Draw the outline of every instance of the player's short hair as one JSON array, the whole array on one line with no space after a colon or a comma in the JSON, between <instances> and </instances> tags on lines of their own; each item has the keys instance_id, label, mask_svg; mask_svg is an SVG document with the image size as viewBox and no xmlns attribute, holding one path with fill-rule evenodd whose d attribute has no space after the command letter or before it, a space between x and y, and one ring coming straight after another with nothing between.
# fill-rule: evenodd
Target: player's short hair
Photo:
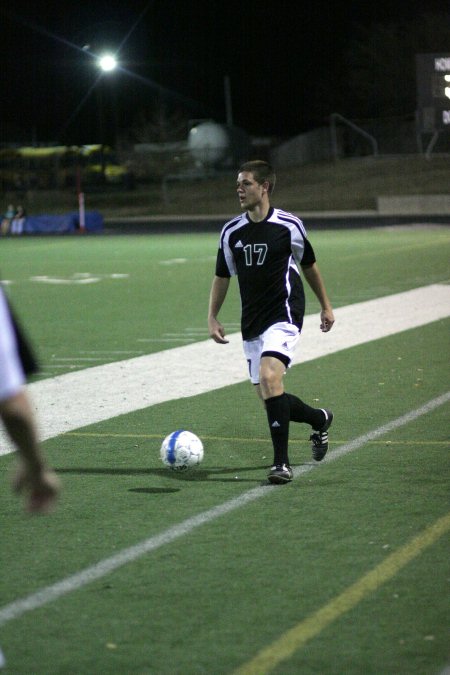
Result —
<instances>
[{"instance_id":1,"label":"player's short hair","mask_svg":"<svg viewBox=\"0 0 450 675\"><path fill-rule=\"evenodd\" d=\"M268 162L261 160L252 160L244 163L239 167L239 172L251 172L253 175L257 183L262 184L267 181L269 184L269 188L268 193L271 194L275 186L276 178L275 170L273 168Z\"/></svg>"}]
</instances>

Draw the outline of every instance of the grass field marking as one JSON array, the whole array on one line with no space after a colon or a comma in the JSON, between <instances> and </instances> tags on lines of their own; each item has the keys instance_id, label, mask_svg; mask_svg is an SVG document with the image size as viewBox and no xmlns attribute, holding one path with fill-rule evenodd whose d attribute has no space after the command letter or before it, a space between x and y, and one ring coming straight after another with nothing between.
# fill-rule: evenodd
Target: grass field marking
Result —
<instances>
[{"instance_id":1,"label":"grass field marking","mask_svg":"<svg viewBox=\"0 0 450 675\"><path fill-rule=\"evenodd\" d=\"M79 354L114 354L115 357L118 354L145 354L141 349L80 349Z\"/></svg>"},{"instance_id":2,"label":"grass field marking","mask_svg":"<svg viewBox=\"0 0 450 675\"><path fill-rule=\"evenodd\" d=\"M243 355L241 333L230 333L228 346L218 345L210 339L150 354L74 371L30 384L28 390L36 408L42 442L66 432L170 400L187 398L248 380L248 371ZM339 308L335 310L336 323L332 333L321 334L319 330L319 314L305 316L303 332L294 366L356 346L428 324L450 316L450 287L439 283ZM0 455L14 452L14 447L4 430L0 427ZM177 378L171 377L172 372L177 372Z\"/></svg>"},{"instance_id":3,"label":"grass field marking","mask_svg":"<svg viewBox=\"0 0 450 675\"><path fill-rule=\"evenodd\" d=\"M49 363L41 365L42 370L47 369L51 370L60 369L67 369L67 364L58 364L51 362L53 363ZM73 367L78 367L76 366L70 366Z\"/></svg>"},{"instance_id":4,"label":"grass field marking","mask_svg":"<svg viewBox=\"0 0 450 675\"><path fill-rule=\"evenodd\" d=\"M450 390L440 396L428 402L419 408L409 412L396 419L389 422L374 430L370 431L348 443L335 449L328 453L322 463L323 464L349 453L358 448L371 442L392 431L413 421L419 417L426 414L450 401Z\"/></svg>"},{"instance_id":5,"label":"grass field marking","mask_svg":"<svg viewBox=\"0 0 450 675\"><path fill-rule=\"evenodd\" d=\"M282 662L290 658L300 648L324 630L330 624L352 609L360 602L396 575L402 568L432 545L441 537L450 530L450 512L449 512L390 555L374 568L313 614L299 623L266 648L262 650L252 659L234 671L233 675L266 675Z\"/></svg>"},{"instance_id":6,"label":"grass field marking","mask_svg":"<svg viewBox=\"0 0 450 675\"><path fill-rule=\"evenodd\" d=\"M29 281L33 282L53 284L78 284L76 285L95 283L105 279L124 279L129 277L129 274L116 273L104 274L94 274L87 272L77 272L79 273L74 273L70 276L63 276L57 277L45 275L35 276L30 277Z\"/></svg>"},{"instance_id":7,"label":"grass field marking","mask_svg":"<svg viewBox=\"0 0 450 675\"><path fill-rule=\"evenodd\" d=\"M209 336L208 331L204 330L200 333L199 331L189 332L190 331L176 332L178 333L172 332L165 333L164 332L163 337L170 337L179 338L188 337L205 338Z\"/></svg>"},{"instance_id":8,"label":"grass field marking","mask_svg":"<svg viewBox=\"0 0 450 675\"><path fill-rule=\"evenodd\" d=\"M69 277L61 277L39 276L33 276L35 277L30 277L30 281L34 282L51 284L58 285L83 285L100 282L100 277L75 277L77 276Z\"/></svg>"},{"instance_id":9,"label":"grass field marking","mask_svg":"<svg viewBox=\"0 0 450 675\"><path fill-rule=\"evenodd\" d=\"M57 356L53 357L52 361L59 362L70 362L68 363L77 362L93 362L104 361L103 357L86 357L88 356L82 357L55 357Z\"/></svg>"},{"instance_id":10,"label":"grass field marking","mask_svg":"<svg viewBox=\"0 0 450 675\"><path fill-rule=\"evenodd\" d=\"M41 607L100 578L121 567L188 534L197 528L260 498L270 495L273 490L289 489L289 485L283 488L266 484L247 491L238 496L171 527L165 531L131 547L122 550L121 552L39 591L25 598L13 602L0 609L0 626L28 612ZM450 400L450 391L440 396L381 427L362 435L326 456L324 462L333 461L365 445L367 441L377 437L384 433L398 428L432 411ZM316 464L311 463L296 468L293 474L297 477L318 469Z\"/></svg>"},{"instance_id":11,"label":"grass field marking","mask_svg":"<svg viewBox=\"0 0 450 675\"><path fill-rule=\"evenodd\" d=\"M188 258L174 258L172 259L160 260L159 263L161 265L169 265L180 264L184 264L188 262Z\"/></svg>"},{"instance_id":12,"label":"grass field marking","mask_svg":"<svg viewBox=\"0 0 450 675\"><path fill-rule=\"evenodd\" d=\"M41 590L23 599L14 602L0 609L0 626L28 612L41 607L71 592L75 591L121 567L188 534L196 528L247 504L270 493L276 487L267 485L252 489L235 498L203 512L167 529L167 530L140 543L123 550L117 554Z\"/></svg>"},{"instance_id":13,"label":"grass field marking","mask_svg":"<svg viewBox=\"0 0 450 675\"><path fill-rule=\"evenodd\" d=\"M167 338L162 337L158 338L138 338L136 341L140 343L162 343L179 342L192 343L197 342L196 338Z\"/></svg>"}]
</instances>

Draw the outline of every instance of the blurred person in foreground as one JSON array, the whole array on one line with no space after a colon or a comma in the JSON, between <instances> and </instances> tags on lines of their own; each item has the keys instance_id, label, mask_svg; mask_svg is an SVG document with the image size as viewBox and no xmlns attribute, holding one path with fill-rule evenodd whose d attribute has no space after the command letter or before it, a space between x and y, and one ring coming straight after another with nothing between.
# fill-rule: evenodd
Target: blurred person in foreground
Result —
<instances>
[{"instance_id":1,"label":"blurred person in foreground","mask_svg":"<svg viewBox=\"0 0 450 675\"><path fill-rule=\"evenodd\" d=\"M284 390L283 377L292 360L302 327L305 310L305 296L300 270L321 304L320 330L326 333L332 328L334 321L333 310L325 288L312 246L307 238L302 221L292 214L271 206L270 200L276 178L274 170L267 162L255 160L244 163L240 168L237 178L237 194L243 212L225 224L221 232L215 272L210 293L208 320L209 335L219 344L227 344L224 328L217 318L228 291L231 276L237 275L241 299L241 329L245 356L249 367L249 376L265 406L273 448L273 464L269 470L268 481L273 484L282 484L292 481L293 474L288 455L289 427L290 421L311 425L312 456L315 461L322 461L328 449L328 430L333 420L333 412L324 408L314 408Z\"/></svg>"},{"instance_id":2,"label":"blurred person in foreground","mask_svg":"<svg viewBox=\"0 0 450 675\"><path fill-rule=\"evenodd\" d=\"M27 510L31 513L46 513L52 510L60 490L59 480L54 471L48 466L39 444L35 418L25 386L27 376L38 370L34 356L26 339L11 311L2 288L0 287L0 417L8 434L15 445L19 456L19 465L13 480L13 490L25 496Z\"/></svg>"}]
</instances>

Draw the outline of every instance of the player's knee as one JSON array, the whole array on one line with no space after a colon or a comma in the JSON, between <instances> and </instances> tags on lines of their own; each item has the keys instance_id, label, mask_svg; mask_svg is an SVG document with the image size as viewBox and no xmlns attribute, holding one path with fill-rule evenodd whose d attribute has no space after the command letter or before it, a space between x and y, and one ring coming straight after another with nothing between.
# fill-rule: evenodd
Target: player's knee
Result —
<instances>
[{"instance_id":1,"label":"player's knee","mask_svg":"<svg viewBox=\"0 0 450 675\"><path fill-rule=\"evenodd\" d=\"M261 369L260 374L260 386L263 396L265 399L271 396L278 395L279 391L282 386L281 379L278 373L272 369Z\"/></svg>"}]
</instances>

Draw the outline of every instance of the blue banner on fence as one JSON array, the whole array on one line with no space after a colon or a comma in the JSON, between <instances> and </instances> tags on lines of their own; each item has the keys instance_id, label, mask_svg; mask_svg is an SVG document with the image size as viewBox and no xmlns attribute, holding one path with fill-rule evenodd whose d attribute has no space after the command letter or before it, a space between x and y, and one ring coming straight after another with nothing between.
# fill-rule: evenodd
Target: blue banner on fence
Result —
<instances>
[{"instance_id":1,"label":"blue banner on fence","mask_svg":"<svg viewBox=\"0 0 450 675\"><path fill-rule=\"evenodd\" d=\"M67 233L79 231L80 229L78 212L61 215L51 215L29 216L24 219L22 230L22 234L53 233ZM89 232L100 232L103 228L103 217L98 211L87 211L85 214L85 230ZM15 233L20 235L20 232Z\"/></svg>"}]
</instances>

